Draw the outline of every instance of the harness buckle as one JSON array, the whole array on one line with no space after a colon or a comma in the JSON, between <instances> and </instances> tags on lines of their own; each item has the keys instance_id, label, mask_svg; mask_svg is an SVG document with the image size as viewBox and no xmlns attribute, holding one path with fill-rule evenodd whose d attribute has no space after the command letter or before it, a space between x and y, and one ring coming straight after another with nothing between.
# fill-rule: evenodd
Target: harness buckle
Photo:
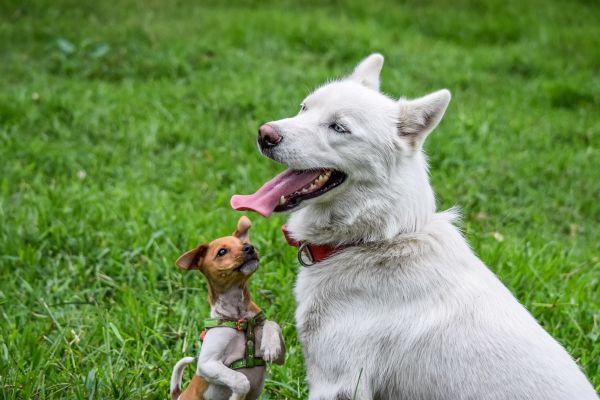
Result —
<instances>
[{"instance_id":1,"label":"harness buckle","mask_svg":"<svg viewBox=\"0 0 600 400\"><path fill-rule=\"evenodd\" d=\"M299 262L302 266L307 267L311 266L315 264L314 258L311 252L310 248L306 242L302 242L298 249L297 257Z\"/></svg>"},{"instance_id":2,"label":"harness buckle","mask_svg":"<svg viewBox=\"0 0 600 400\"><path fill-rule=\"evenodd\" d=\"M240 318L237 322L237 329L238 331L242 331L241 324L245 321L241 319Z\"/></svg>"}]
</instances>

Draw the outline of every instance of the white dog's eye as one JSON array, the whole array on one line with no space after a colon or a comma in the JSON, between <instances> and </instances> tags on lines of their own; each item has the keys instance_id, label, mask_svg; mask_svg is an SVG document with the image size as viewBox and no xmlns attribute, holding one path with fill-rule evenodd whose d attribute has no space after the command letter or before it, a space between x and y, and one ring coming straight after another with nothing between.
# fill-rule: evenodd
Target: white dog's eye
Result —
<instances>
[{"instance_id":1,"label":"white dog's eye","mask_svg":"<svg viewBox=\"0 0 600 400\"><path fill-rule=\"evenodd\" d=\"M346 134L350 132L342 126L336 123L333 123L328 127L338 133L342 134Z\"/></svg>"},{"instance_id":2,"label":"white dog's eye","mask_svg":"<svg viewBox=\"0 0 600 400\"><path fill-rule=\"evenodd\" d=\"M307 110L307 108L305 104L301 104L300 107L300 112L303 112Z\"/></svg>"}]
</instances>

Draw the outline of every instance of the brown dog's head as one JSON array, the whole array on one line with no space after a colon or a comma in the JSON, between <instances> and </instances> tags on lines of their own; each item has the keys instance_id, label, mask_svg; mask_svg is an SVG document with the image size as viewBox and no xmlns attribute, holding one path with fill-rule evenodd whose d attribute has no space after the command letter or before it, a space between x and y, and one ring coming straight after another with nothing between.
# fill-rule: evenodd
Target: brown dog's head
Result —
<instances>
[{"instance_id":1,"label":"brown dog's head","mask_svg":"<svg viewBox=\"0 0 600 400\"><path fill-rule=\"evenodd\" d=\"M238 222L237 227L232 236L222 237L207 244L203 244L181 255L176 261L176 265L183 270L198 269L205 275L209 282L211 290L216 291L212 295L217 295L236 285L244 282L258 269L259 255L250 242L248 232L251 226L251 221L243 215Z\"/></svg>"}]
</instances>

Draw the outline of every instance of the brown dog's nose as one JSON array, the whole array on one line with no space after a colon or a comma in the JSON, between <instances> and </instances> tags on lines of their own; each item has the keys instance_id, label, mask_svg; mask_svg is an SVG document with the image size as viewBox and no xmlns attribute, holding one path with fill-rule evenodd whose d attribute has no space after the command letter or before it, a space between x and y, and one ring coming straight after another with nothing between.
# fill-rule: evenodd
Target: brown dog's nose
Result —
<instances>
[{"instance_id":1,"label":"brown dog's nose","mask_svg":"<svg viewBox=\"0 0 600 400\"><path fill-rule=\"evenodd\" d=\"M282 136L269 124L264 124L259 128L258 137L258 142L261 148L262 149L266 149L274 147L282 140Z\"/></svg>"},{"instance_id":2,"label":"brown dog's nose","mask_svg":"<svg viewBox=\"0 0 600 400\"><path fill-rule=\"evenodd\" d=\"M248 255L252 255L256 252L255 251L254 247L250 244L245 244L242 249L243 252Z\"/></svg>"}]
</instances>

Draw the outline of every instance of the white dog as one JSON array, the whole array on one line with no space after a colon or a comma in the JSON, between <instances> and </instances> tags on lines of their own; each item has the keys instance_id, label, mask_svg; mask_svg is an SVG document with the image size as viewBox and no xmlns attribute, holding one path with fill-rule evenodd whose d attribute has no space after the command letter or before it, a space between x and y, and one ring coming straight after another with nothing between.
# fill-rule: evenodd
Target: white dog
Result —
<instances>
[{"instance_id":1,"label":"white dog","mask_svg":"<svg viewBox=\"0 0 600 400\"><path fill-rule=\"evenodd\" d=\"M299 257L306 266L300 270L295 290L297 330L303 346L311 400L355 399L544 399L582 400L599 398L590 384L564 348L546 332L474 253L453 223L454 212L437 212L422 147L425 139L441 120L451 98L449 90L441 90L415 100L395 100L379 92L379 76L383 63L383 56L375 53L360 63L349 77L323 85L303 101L299 115L262 125L258 140L261 153L290 168L249 196L233 196L233 208L255 210L266 216L275 211L292 211L287 224L291 237L302 244Z\"/></svg>"}]
</instances>

